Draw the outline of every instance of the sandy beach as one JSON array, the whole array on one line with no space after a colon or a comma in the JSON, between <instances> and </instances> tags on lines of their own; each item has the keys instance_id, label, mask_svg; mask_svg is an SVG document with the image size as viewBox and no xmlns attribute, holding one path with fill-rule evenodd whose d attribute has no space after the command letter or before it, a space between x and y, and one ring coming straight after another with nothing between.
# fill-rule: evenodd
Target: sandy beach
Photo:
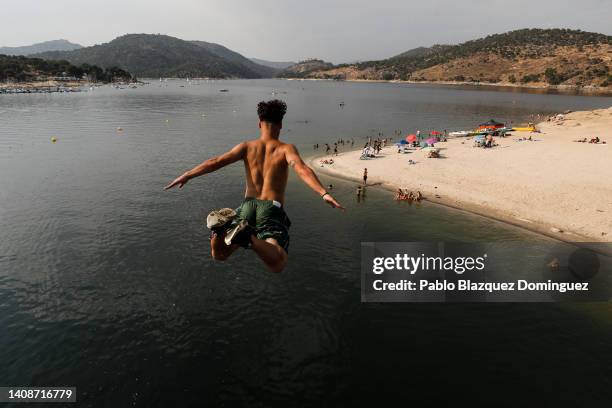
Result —
<instances>
[{"instance_id":1,"label":"sandy beach","mask_svg":"<svg viewBox=\"0 0 612 408\"><path fill-rule=\"evenodd\" d=\"M359 181L366 166L369 174L368 183L377 184L393 190L399 188L422 192L427 200L476 213L569 241L609 241L612 235L612 108L566 114L563 119L537 124L540 133L514 132L505 138L495 137L496 147L488 149L474 147L472 138L457 138L435 144L440 150L441 158L427 158L425 152L417 148L407 153L397 153L396 146L387 146L376 158L360 161L360 151L340 153L334 160L334 164L321 166L318 158L310 160L314 169L327 174ZM578 143L574 140L598 137L607 144ZM518 140L530 136L533 140ZM417 164L408 164L411 158Z\"/></svg>"}]
</instances>

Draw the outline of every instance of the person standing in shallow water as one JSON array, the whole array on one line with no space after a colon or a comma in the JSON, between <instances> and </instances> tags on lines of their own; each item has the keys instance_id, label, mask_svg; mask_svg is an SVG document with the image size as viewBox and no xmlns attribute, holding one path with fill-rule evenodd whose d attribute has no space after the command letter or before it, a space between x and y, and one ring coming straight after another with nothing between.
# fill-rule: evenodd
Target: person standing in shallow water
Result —
<instances>
[{"instance_id":1,"label":"person standing in shallow water","mask_svg":"<svg viewBox=\"0 0 612 408\"><path fill-rule=\"evenodd\" d=\"M260 138L240 143L224 154L207 160L178 177L166 186L166 190L177 186L181 188L193 178L216 171L237 161L242 161L245 169L246 184L245 199L239 208L235 211L229 208L213 211L208 215L207 224L211 231L211 251L213 259L222 261L228 259L239 247L252 248L272 272L281 272L286 265L288 258L290 220L284 211L285 193L288 177L288 167L293 168L297 175L329 205L344 210L343 206L330 195L322 185L312 169L305 164L294 145L281 142L279 138L286 109L286 103L277 99L266 102L260 102L257 108L259 119Z\"/></svg>"},{"instance_id":2,"label":"person standing in shallow water","mask_svg":"<svg viewBox=\"0 0 612 408\"><path fill-rule=\"evenodd\" d=\"M367 185L368 172L366 167L365 169L364 167L363 178L364 185Z\"/></svg>"}]
</instances>

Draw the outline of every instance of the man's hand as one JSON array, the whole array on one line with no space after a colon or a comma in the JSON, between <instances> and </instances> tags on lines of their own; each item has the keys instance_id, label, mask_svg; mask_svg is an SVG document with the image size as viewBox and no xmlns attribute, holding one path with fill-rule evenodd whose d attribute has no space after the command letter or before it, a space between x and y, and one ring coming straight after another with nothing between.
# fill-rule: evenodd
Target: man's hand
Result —
<instances>
[{"instance_id":1,"label":"man's hand","mask_svg":"<svg viewBox=\"0 0 612 408\"><path fill-rule=\"evenodd\" d=\"M347 210L339 203L328 193L323 196L323 200L329 204L334 208L338 208L344 211Z\"/></svg>"},{"instance_id":2,"label":"man's hand","mask_svg":"<svg viewBox=\"0 0 612 408\"><path fill-rule=\"evenodd\" d=\"M186 173L185 173L174 180L165 187L164 190L167 190L172 188L178 185L180 189L181 188L188 182L189 178Z\"/></svg>"}]
</instances>

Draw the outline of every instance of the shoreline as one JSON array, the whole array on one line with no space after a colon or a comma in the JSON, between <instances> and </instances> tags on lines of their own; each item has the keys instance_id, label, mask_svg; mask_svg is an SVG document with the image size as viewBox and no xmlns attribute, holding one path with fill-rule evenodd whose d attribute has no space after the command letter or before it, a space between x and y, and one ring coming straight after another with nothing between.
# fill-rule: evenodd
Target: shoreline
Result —
<instances>
[{"instance_id":1,"label":"shoreline","mask_svg":"<svg viewBox=\"0 0 612 408\"><path fill-rule=\"evenodd\" d=\"M527 222L505 215L490 208L457 201L449 197L440 197L424 195L424 204L431 204L453 210L488 219L536 234L545 236L558 241L575 243L576 241L570 239L567 233L563 234L555 234L550 231L550 226ZM319 160L327 155L317 155L307 158L308 165L316 172L325 176L344 181L356 183L362 185L360 178L348 175L335 171L328 167L321 167L318 163ZM369 184L368 187L382 189L392 193L396 191L399 187L395 184L383 182L377 182L374 184ZM592 241L586 237L582 237L585 242ZM341 157L341 153L335 157ZM576 236L572 232L571 235Z\"/></svg>"},{"instance_id":2,"label":"shoreline","mask_svg":"<svg viewBox=\"0 0 612 408\"><path fill-rule=\"evenodd\" d=\"M133 84L146 84L141 81L136 81L132 83L122 82L122 81L105 83L97 82L93 82L85 80L63 81L50 80L48 81L32 81L12 83L0 83L0 94L19 94L42 93L46 93L81 92L86 90L91 87L97 87L107 85L123 85L127 86Z\"/></svg>"},{"instance_id":3,"label":"shoreline","mask_svg":"<svg viewBox=\"0 0 612 408\"><path fill-rule=\"evenodd\" d=\"M91 85L92 83L83 80L67 81L62 81L51 80L47 81L32 81L9 83L0 83L0 93L8 94L21 93L40 93L63 92L78 92L83 88Z\"/></svg>"},{"instance_id":4,"label":"shoreline","mask_svg":"<svg viewBox=\"0 0 612 408\"><path fill-rule=\"evenodd\" d=\"M379 83L402 84L419 84L437 86L449 86L459 88L465 87L469 88L486 90L487 89L495 88L510 92L534 92L568 94L588 96L612 96L612 88L593 87L589 86L584 87L580 87L569 85L539 85L500 83L479 82L453 81L425 81L403 80L352 79L339 80L324 78L277 78L290 81L298 81L302 80L309 81L351 82L358 83Z\"/></svg>"},{"instance_id":5,"label":"shoreline","mask_svg":"<svg viewBox=\"0 0 612 408\"><path fill-rule=\"evenodd\" d=\"M410 156L394 153L395 146L385 147L378 158L359 162L360 150L343 152L334 157L334 165L321 166L318 160L329 155L315 155L308 158L309 165L318 173L348 181L361 184L360 176L363 167L368 167L370 179L376 186L392 192L399 188L422 192L426 200L434 204L480 216L564 242L609 242L612 228L609 215L612 211L612 185L607 176L612 174L612 164L604 168L605 173L598 173L599 190L594 194L592 185L584 187L584 191L576 191L576 183L582 183L582 173L571 179L554 179L554 175L561 174L556 162L536 161L540 156L540 150L559 149L558 156L565 157L568 149L590 149L590 153L576 155L577 162L571 164L588 166L591 155L597 148L598 157L592 160L595 166L606 166L610 144L596 145L571 142L580 123L572 123L577 116L582 120L595 115L608 115L603 120L608 121L611 127L606 127L601 122L594 127L612 129L612 108L571 114L562 123L543 122L537 125L544 133L517 132L499 142L505 145L491 149L471 148L472 138L459 138L437 145L442 148L443 155L460 153L455 157L447 157L440 159L424 159L418 156L421 151L415 150ZM506 175L498 172L479 189L480 176L478 172L487 161L503 164L504 160L515 167ZM531 135L539 139L535 142L514 143L517 137ZM534 166L528 171L525 184L524 175L514 171L521 166ZM476 178L469 169L458 176L452 171L471 166L476 169ZM408 157L419 160L415 166L407 166ZM479 162L473 166L469 159L480 154ZM520 155L529 156L521 162L514 163ZM579 129L582 134L588 128L584 126ZM541 194L533 198L534 191ZM508 160L504 155L514 156ZM495 152L495 156L484 156ZM439 163L444 169L436 168ZM421 173L409 174L416 170ZM541 171L542 179L537 177ZM506 150L502 147L515 148Z\"/></svg>"}]
</instances>

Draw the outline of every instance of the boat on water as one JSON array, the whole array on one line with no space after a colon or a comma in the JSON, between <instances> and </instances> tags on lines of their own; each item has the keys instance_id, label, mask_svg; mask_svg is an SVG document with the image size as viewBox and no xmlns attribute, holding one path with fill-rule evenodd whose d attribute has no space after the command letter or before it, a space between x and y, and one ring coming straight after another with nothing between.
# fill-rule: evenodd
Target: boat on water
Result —
<instances>
[{"instance_id":1,"label":"boat on water","mask_svg":"<svg viewBox=\"0 0 612 408\"><path fill-rule=\"evenodd\" d=\"M462 137L481 136L490 134L496 136L503 136L507 133L517 129L515 128L509 127L504 124L493 119L490 119L489 121L482 123L476 128L472 130L466 130L450 132L448 135L451 137Z\"/></svg>"},{"instance_id":2,"label":"boat on water","mask_svg":"<svg viewBox=\"0 0 612 408\"><path fill-rule=\"evenodd\" d=\"M453 138L460 137L468 137L480 135L486 135L492 132L493 131L484 129L486 130L474 129L476 130L467 130L448 132L448 136Z\"/></svg>"},{"instance_id":3,"label":"boat on water","mask_svg":"<svg viewBox=\"0 0 612 408\"><path fill-rule=\"evenodd\" d=\"M456 131L452 132L449 132L448 135L450 137L466 137L470 135L470 132L468 131Z\"/></svg>"},{"instance_id":4,"label":"boat on water","mask_svg":"<svg viewBox=\"0 0 612 408\"><path fill-rule=\"evenodd\" d=\"M488 135L499 136L504 136L508 133L514 131L534 131L536 130L534 125L530 123L528 127L523 127L515 128L507 126L503 123L497 121L492 119L487 122L482 123L476 128L472 130L464 130L449 132L447 136L452 138L463 137L484 136Z\"/></svg>"},{"instance_id":5,"label":"boat on water","mask_svg":"<svg viewBox=\"0 0 612 408\"><path fill-rule=\"evenodd\" d=\"M493 131L498 130L502 128L505 128L505 124L497 121L493 119L491 119L487 122L483 123L481 123L477 129L477 130L486 131Z\"/></svg>"}]
</instances>

